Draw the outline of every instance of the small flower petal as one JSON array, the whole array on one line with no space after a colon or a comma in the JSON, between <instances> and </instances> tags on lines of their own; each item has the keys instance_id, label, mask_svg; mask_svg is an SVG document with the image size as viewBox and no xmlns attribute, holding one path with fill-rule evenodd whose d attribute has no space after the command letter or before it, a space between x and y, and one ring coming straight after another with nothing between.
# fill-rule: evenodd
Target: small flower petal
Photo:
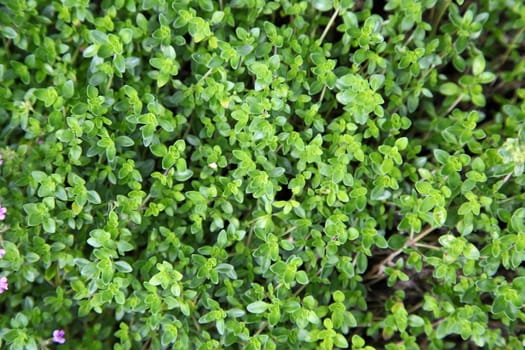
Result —
<instances>
[{"instance_id":1,"label":"small flower petal","mask_svg":"<svg viewBox=\"0 0 525 350\"><path fill-rule=\"evenodd\" d=\"M54 330L53 333L53 342L60 344L64 344L66 340L65 337L65 331L60 329L58 330Z\"/></svg>"},{"instance_id":2,"label":"small flower petal","mask_svg":"<svg viewBox=\"0 0 525 350\"><path fill-rule=\"evenodd\" d=\"M6 276L0 278L0 294L8 290L8 280Z\"/></svg>"}]
</instances>

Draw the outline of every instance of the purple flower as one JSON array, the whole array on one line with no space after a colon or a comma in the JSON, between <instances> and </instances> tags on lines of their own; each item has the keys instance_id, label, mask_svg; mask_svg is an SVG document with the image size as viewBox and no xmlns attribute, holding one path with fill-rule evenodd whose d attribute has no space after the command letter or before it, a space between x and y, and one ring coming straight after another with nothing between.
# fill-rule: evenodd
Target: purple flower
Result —
<instances>
[{"instance_id":1,"label":"purple flower","mask_svg":"<svg viewBox=\"0 0 525 350\"><path fill-rule=\"evenodd\" d=\"M0 259L2 259L6 252L5 249L0 248Z\"/></svg>"},{"instance_id":2,"label":"purple flower","mask_svg":"<svg viewBox=\"0 0 525 350\"><path fill-rule=\"evenodd\" d=\"M53 342L61 344L64 344L66 340L65 337L65 332L66 331L58 329L60 330L54 330L53 333Z\"/></svg>"},{"instance_id":3,"label":"purple flower","mask_svg":"<svg viewBox=\"0 0 525 350\"><path fill-rule=\"evenodd\" d=\"M0 220L4 220L6 217L7 212L7 208L3 207L0 207Z\"/></svg>"},{"instance_id":4,"label":"purple flower","mask_svg":"<svg viewBox=\"0 0 525 350\"><path fill-rule=\"evenodd\" d=\"M1 277L0 280L0 294L8 290L8 281L7 277Z\"/></svg>"}]
</instances>

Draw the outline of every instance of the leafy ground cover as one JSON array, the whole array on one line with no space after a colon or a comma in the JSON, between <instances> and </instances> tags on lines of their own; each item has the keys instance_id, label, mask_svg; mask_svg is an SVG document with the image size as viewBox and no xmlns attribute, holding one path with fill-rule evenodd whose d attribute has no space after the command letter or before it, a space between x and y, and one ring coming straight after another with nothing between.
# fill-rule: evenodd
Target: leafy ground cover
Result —
<instances>
[{"instance_id":1,"label":"leafy ground cover","mask_svg":"<svg viewBox=\"0 0 525 350\"><path fill-rule=\"evenodd\" d=\"M517 0L314 0L308 1L212 0L0 0L0 347L7 349L337 349L521 349L525 344L525 269L525 174L525 2Z\"/></svg>"}]
</instances>

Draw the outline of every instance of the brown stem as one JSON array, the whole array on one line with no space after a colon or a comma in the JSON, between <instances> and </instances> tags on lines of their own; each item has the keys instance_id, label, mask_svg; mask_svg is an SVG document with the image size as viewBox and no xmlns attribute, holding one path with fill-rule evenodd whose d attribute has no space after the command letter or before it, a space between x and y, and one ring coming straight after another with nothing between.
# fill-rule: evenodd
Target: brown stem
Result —
<instances>
[{"instance_id":1,"label":"brown stem","mask_svg":"<svg viewBox=\"0 0 525 350\"><path fill-rule=\"evenodd\" d=\"M435 227L429 226L422 231L419 235L412 239L410 239L399 249L393 252L380 262L379 264L375 265L371 272L364 276L365 280L381 280L384 276L384 269L386 265L390 265L394 259L396 257L402 253L406 248L413 246L425 237L434 231Z\"/></svg>"},{"instance_id":2,"label":"brown stem","mask_svg":"<svg viewBox=\"0 0 525 350\"><path fill-rule=\"evenodd\" d=\"M423 243L415 243L414 246L417 247L425 248L434 250L438 250L439 252L440 248L438 248L438 247Z\"/></svg>"}]
</instances>

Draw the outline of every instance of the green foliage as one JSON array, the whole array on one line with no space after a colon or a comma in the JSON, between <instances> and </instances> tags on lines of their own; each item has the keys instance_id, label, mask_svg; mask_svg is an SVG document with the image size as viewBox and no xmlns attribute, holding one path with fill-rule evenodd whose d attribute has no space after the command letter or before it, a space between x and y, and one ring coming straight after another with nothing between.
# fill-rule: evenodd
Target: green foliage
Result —
<instances>
[{"instance_id":1,"label":"green foliage","mask_svg":"<svg viewBox=\"0 0 525 350\"><path fill-rule=\"evenodd\" d=\"M5 349L46 349L61 339L54 330L65 330L63 349L85 348L96 349L364 349L519 349L525 347L525 271L521 265L525 259L525 59L525 2L509 0L406 0L372 1L342 0L274 1L148 0L56 1L0 0L0 266L0 348Z\"/></svg>"}]
</instances>

